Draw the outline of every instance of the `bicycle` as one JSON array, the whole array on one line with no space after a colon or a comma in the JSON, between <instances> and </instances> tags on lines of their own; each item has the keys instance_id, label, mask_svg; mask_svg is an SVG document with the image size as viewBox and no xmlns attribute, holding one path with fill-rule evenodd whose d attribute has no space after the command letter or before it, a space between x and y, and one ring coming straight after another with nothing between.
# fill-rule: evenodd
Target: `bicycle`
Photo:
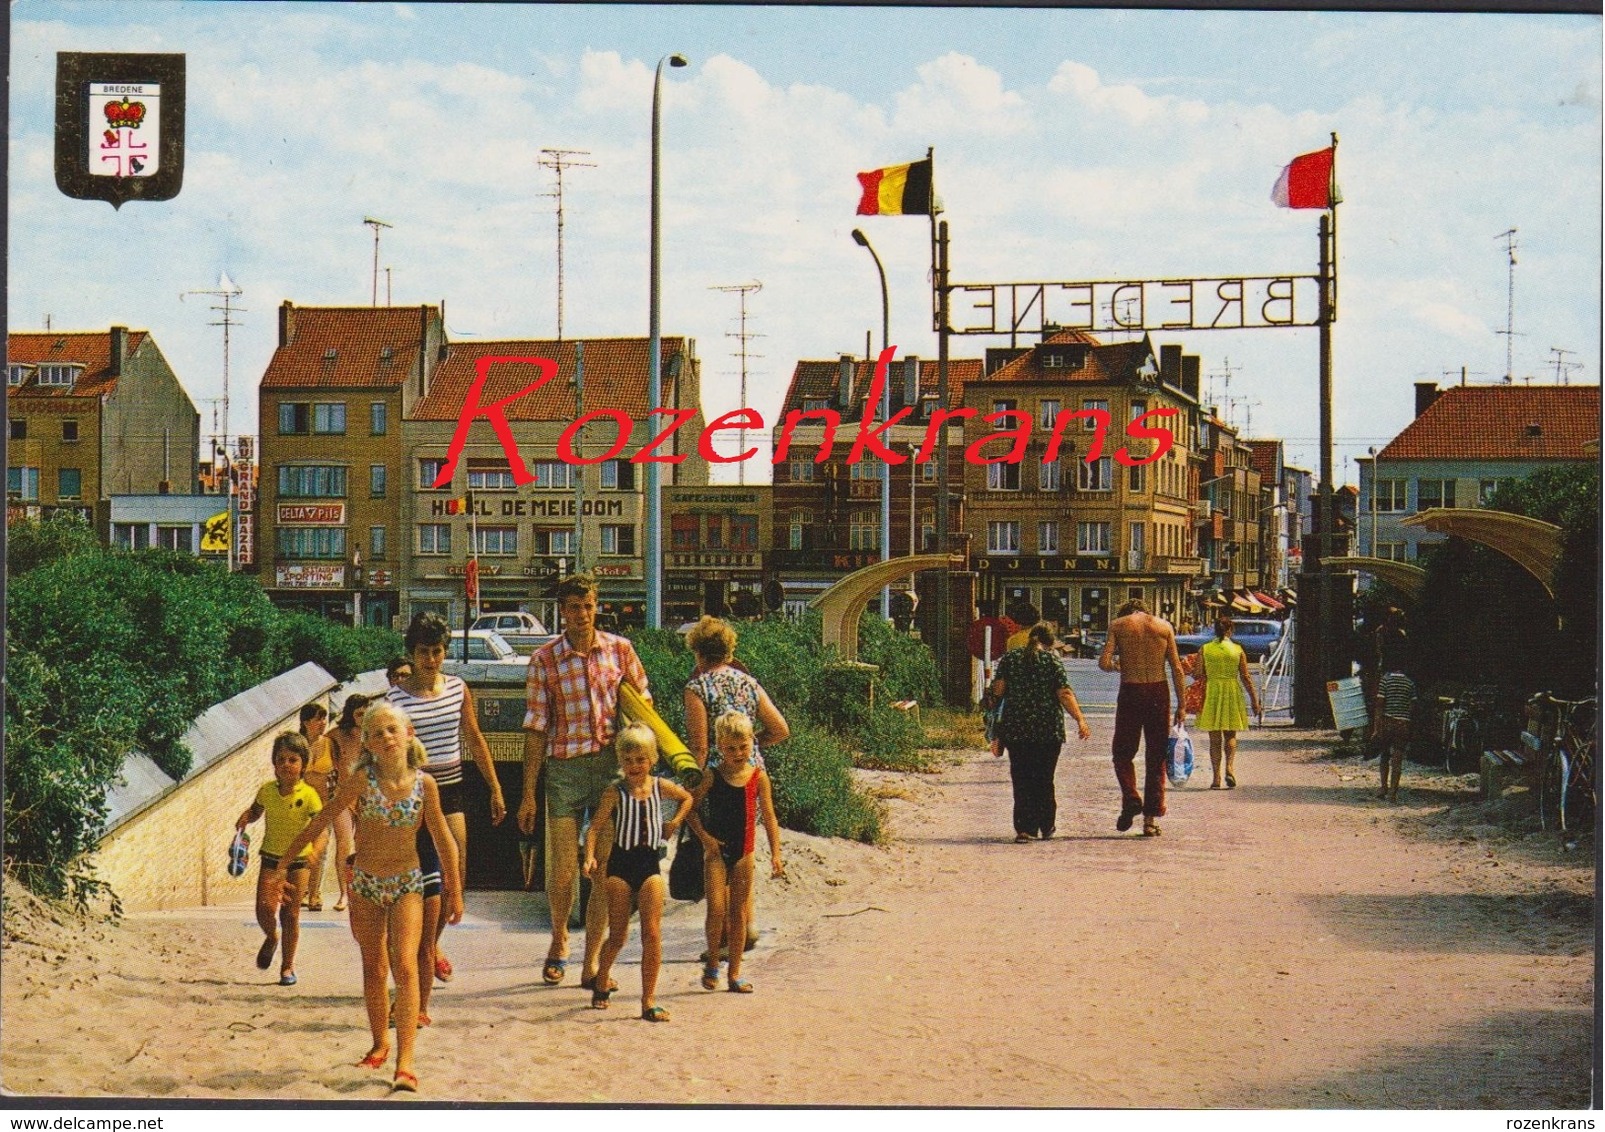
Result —
<instances>
[{"instance_id":1,"label":"bicycle","mask_svg":"<svg viewBox=\"0 0 1605 1132\"><path fill-rule=\"evenodd\" d=\"M1457 697L1438 696L1439 730L1439 749L1443 757L1445 771L1454 774L1470 773L1479 769L1482 754L1490 733L1490 718L1498 697L1497 688L1479 687L1465 690Z\"/></svg>"},{"instance_id":2,"label":"bicycle","mask_svg":"<svg viewBox=\"0 0 1605 1132\"><path fill-rule=\"evenodd\" d=\"M1540 693L1528 701L1528 728L1522 736L1529 749L1536 747L1543 757L1539 783L1539 813L1541 828L1558 832L1570 842L1576 835L1593 828L1597 806L1597 773L1596 764L1598 701L1593 697L1576 701L1561 700L1548 693Z\"/></svg>"}]
</instances>

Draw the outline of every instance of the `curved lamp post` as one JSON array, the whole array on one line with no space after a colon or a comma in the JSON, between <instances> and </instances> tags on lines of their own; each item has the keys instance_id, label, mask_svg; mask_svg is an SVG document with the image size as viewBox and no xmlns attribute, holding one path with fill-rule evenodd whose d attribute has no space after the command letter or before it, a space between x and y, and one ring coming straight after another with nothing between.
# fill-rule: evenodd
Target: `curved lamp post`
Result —
<instances>
[{"instance_id":1,"label":"curved lamp post","mask_svg":"<svg viewBox=\"0 0 1605 1132\"><path fill-rule=\"evenodd\" d=\"M886 277L882 263L862 230L856 228L851 232L854 242L867 250L874 261L879 277L882 302L882 352L889 346L889 301ZM890 487L890 464L883 466L881 498L882 503L880 537L882 562L890 559L890 526L891 510ZM883 391L881 420L890 418L890 401L891 377L889 371ZM890 619L890 591L888 586L882 589L882 614Z\"/></svg>"},{"instance_id":2,"label":"curved lamp post","mask_svg":"<svg viewBox=\"0 0 1605 1132\"><path fill-rule=\"evenodd\" d=\"M660 59L656 67L653 91L651 138L650 243L648 397L649 419L661 408L660 245L660 105L664 63L676 68L687 66L684 55L672 54ZM646 468L645 532L646 620L648 628L661 628L662 618L661 480L659 466L650 462Z\"/></svg>"}]
</instances>

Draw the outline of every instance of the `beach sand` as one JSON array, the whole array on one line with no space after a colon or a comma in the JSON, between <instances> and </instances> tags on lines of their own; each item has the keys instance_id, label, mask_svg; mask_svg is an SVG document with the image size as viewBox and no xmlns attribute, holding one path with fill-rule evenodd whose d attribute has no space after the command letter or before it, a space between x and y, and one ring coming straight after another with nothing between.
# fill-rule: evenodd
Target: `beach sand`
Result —
<instances>
[{"instance_id":1,"label":"beach sand","mask_svg":"<svg viewBox=\"0 0 1605 1132\"><path fill-rule=\"evenodd\" d=\"M891 840L882 848L786 833L787 879L772 882L760 848L759 947L747 957L752 996L700 989L702 906L669 902L658 1002L674 1014L668 1026L639 1021L638 939L623 952L612 1009L591 1011L574 962L564 987L543 987L539 970L548 937L543 899L512 893L470 893L468 918L445 936L457 977L436 989L417 1057L422 1099L479 1102L1267 1108L1570 1108L1588 1103L1593 994L1593 846L1568 854L1550 837L1498 826L1465 781L1409 768L1401 806L1374 800L1375 764L1332 758L1314 735L1275 728L1244 736L1237 791L1208 791L1207 755L1189 787L1173 791L1161 838L1117 835L1106 718L1088 743L1071 743L1060 763L1058 839L1014 845L1006 762L972 751L938 775L863 774L887 807ZM387 1102L390 1072L353 1068L368 1046L356 950L340 913L305 914L298 987L281 988L251 963L260 939L251 914L249 873L227 906L128 917L118 925L72 922L8 888L0 1005L0 1071L6 1092L30 1096Z\"/></svg>"}]
</instances>

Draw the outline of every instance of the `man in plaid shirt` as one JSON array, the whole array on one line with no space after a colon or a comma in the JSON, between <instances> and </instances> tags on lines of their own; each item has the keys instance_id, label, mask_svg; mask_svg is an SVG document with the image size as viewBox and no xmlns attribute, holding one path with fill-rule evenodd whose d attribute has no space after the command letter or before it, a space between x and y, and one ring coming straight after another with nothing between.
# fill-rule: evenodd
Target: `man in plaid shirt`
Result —
<instances>
[{"instance_id":1,"label":"man in plaid shirt","mask_svg":"<svg viewBox=\"0 0 1605 1132\"><path fill-rule=\"evenodd\" d=\"M565 579L556 589L564 633L532 654L527 681L523 790L517 821L524 834L534 833L537 779L545 769L547 852L545 878L552 920L552 942L542 971L543 982L553 986L563 982L568 954L568 920L578 874L579 829L586 814L595 812L603 790L616 776L617 760L614 748L619 684L626 680L648 699L648 677L629 640L596 629L597 587L591 576L580 574ZM582 988L591 989L607 930L607 907L602 884L594 885L586 911ZM604 868L606 846L599 845L599 858Z\"/></svg>"}]
</instances>

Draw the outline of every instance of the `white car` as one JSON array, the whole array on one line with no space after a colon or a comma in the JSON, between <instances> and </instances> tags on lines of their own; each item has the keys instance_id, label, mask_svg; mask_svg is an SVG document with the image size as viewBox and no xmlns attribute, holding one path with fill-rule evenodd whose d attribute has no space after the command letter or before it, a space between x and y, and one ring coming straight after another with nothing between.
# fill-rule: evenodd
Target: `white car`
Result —
<instances>
[{"instance_id":1,"label":"white car","mask_svg":"<svg viewBox=\"0 0 1605 1132\"><path fill-rule=\"evenodd\" d=\"M470 630L467 639L467 661L463 659L464 639L463 632L459 630L452 634L448 642L447 657L442 667L444 671L466 678L484 675L499 676L518 674L521 678L528 666L528 657L518 654L498 632L482 630Z\"/></svg>"},{"instance_id":2,"label":"white car","mask_svg":"<svg viewBox=\"0 0 1605 1132\"><path fill-rule=\"evenodd\" d=\"M539 619L527 612L516 611L483 614L471 623L471 630L491 631L500 634L508 644L521 654L527 655L554 637Z\"/></svg>"}]
</instances>

